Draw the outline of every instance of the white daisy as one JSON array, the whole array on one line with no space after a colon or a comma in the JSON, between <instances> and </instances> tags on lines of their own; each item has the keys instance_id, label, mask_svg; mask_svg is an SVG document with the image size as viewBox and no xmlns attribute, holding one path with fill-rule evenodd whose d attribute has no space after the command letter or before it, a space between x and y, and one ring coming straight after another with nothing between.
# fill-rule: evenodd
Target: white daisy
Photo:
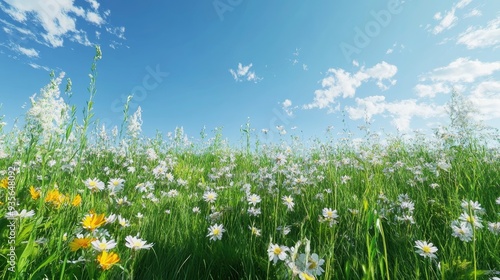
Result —
<instances>
[{"instance_id":1,"label":"white daisy","mask_svg":"<svg viewBox=\"0 0 500 280\"><path fill-rule=\"evenodd\" d=\"M225 229L224 229L222 224L218 225L219 224L215 224L208 228L209 234L206 236L211 238L209 239L213 241L217 240L221 240L223 232L225 232Z\"/></svg>"}]
</instances>

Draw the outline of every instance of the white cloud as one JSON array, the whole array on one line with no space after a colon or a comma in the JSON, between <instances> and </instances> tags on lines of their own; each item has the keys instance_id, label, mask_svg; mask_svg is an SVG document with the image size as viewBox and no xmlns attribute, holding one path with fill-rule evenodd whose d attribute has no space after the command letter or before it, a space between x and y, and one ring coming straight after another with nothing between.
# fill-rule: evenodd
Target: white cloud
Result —
<instances>
[{"instance_id":1,"label":"white cloud","mask_svg":"<svg viewBox=\"0 0 500 280\"><path fill-rule=\"evenodd\" d=\"M110 13L107 11L102 13L98 10L100 6L98 0L87 0L77 5L74 0L5 0L4 4L0 4L0 8L11 17L9 24L16 22L26 26L33 26L31 30L35 30L40 26L39 34L32 34L33 38L36 42L44 44L51 47L62 47L64 44L64 40L68 38L73 41L86 45L91 45L86 36L82 35L83 30L79 21L80 18L99 27L107 22L103 19ZM116 35L124 39L122 32ZM106 27L112 30L115 30L111 27ZM87 5L85 7L80 5Z\"/></svg>"},{"instance_id":2,"label":"white cloud","mask_svg":"<svg viewBox=\"0 0 500 280\"><path fill-rule=\"evenodd\" d=\"M29 63L28 65L35 69L42 69L46 71L50 71L50 69L48 67L39 65L34 63Z\"/></svg>"},{"instance_id":3,"label":"white cloud","mask_svg":"<svg viewBox=\"0 0 500 280\"><path fill-rule=\"evenodd\" d=\"M496 119L500 118L500 81L486 81L479 84L468 98L474 106L478 109L480 114L474 117L481 120L487 120Z\"/></svg>"},{"instance_id":4,"label":"white cloud","mask_svg":"<svg viewBox=\"0 0 500 280\"><path fill-rule=\"evenodd\" d=\"M443 93L450 93L452 89L451 88L451 87L442 82L438 82L438 83L428 85L422 84L417 84L414 89L416 93L419 97L430 97L432 98L436 96L436 94Z\"/></svg>"},{"instance_id":5,"label":"white cloud","mask_svg":"<svg viewBox=\"0 0 500 280\"><path fill-rule=\"evenodd\" d=\"M125 38L124 34L125 32L125 27L113 27L115 28L106 27L106 30L107 32L116 36L119 38L124 40Z\"/></svg>"},{"instance_id":6,"label":"white cloud","mask_svg":"<svg viewBox=\"0 0 500 280\"><path fill-rule=\"evenodd\" d=\"M92 44L89 40L87 36L86 32L82 31L80 32L75 34L69 39L72 41L77 42L83 45L88 46L92 46Z\"/></svg>"},{"instance_id":7,"label":"white cloud","mask_svg":"<svg viewBox=\"0 0 500 280\"><path fill-rule=\"evenodd\" d=\"M364 83L375 79L377 85L380 89L384 90L397 82L391 78L393 78L397 72L397 67L384 61L370 68L366 69L363 67L356 73L352 74L340 68L338 69L332 68L328 70L327 75L321 82L322 88L317 90L314 92L315 96L313 102L303 106L304 109L308 109L319 108L319 109L328 108L332 111L332 106L336 103L335 99L340 97L345 98L350 98L354 97L357 89L359 87ZM385 80L389 81L389 85L384 84Z\"/></svg>"},{"instance_id":8,"label":"white cloud","mask_svg":"<svg viewBox=\"0 0 500 280\"><path fill-rule=\"evenodd\" d=\"M87 21L88 21L97 25L100 25L104 23L104 20L98 13L94 12L87 12L86 17Z\"/></svg>"},{"instance_id":9,"label":"white cloud","mask_svg":"<svg viewBox=\"0 0 500 280\"><path fill-rule=\"evenodd\" d=\"M76 31L76 20L72 14L81 15L83 10L82 8L73 6L73 1L69 0L64 0L58 1L54 0L40 1L32 1L8 0L7 3L11 6L5 10L12 18L19 22L26 22L28 14L33 14L39 24L43 27L46 33L41 36L52 46L57 47L63 45L63 41L62 36L67 33Z\"/></svg>"},{"instance_id":10,"label":"white cloud","mask_svg":"<svg viewBox=\"0 0 500 280\"><path fill-rule=\"evenodd\" d=\"M429 79L433 81L439 81L456 83L461 82L470 83L474 82L477 78L490 75L496 71L500 70L500 61L490 62L482 62L478 60L471 60L468 58L462 58L457 59L446 66L437 68L433 70L429 73L424 76L422 80L424 81Z\"/></svg>"},{"instance_id":11,"label":"white cloud","mask_svg":"<svg viewBox=\"0 0 500 280\"><path fill-rule=\"evenodd\" d=\"M436 20L441 20L442 18L441 12L437 12L434 16L433 18Z\"/></svg>"},{"instance_id":12,"label":"white cloud","mask_svg":"<svg viewBox=\"0 0 500 280\"><path fill-rule=\"evenodd\" d=\"M377 85L380 89L385 90L386 90L391 86L395 85L396 81L396 80L391 79L397 72L397 68L395 65L391 65L385 62L385 61L383 62L378 64L373 67L366 70L365 72L368 76L377 80ZM388 80L390 85L388 86L383 83L384 80Z\"/></svg>"},{"instance_id":13,"label":"white cloud","mask_svg":"<svg viewBox=\"0 0 500 280\"><path fill-rule=\"evenodd\" d=\"M457 3L455 7L457 8L461 8L459 9L463 8L472 2L472 0L462 0L458 3Z\"/></svg>"},{"instance_id":14,"label":"white cloud","mask_svg":"<svg viewBox=\"0 0 500 280\"><path fill-rule=\"evenodd\" d=\"M387 48L386 54L391 54L395 52L393 51L398 51L398 49L400 54L405 48L405 45L401 44L398 44L396 41L388 50Z\"/></svg>"},{"instance_id":15,"label":"white cloud","mask_svg":"<svg viewBox=\"0 0 500 280\"><path fill-rule=\"evenodd\" d=\"M281 103L283 111L289 116L293 116L293 111L298 107L292 107L292 101L290 99L286 99Z\"/></svg>"},{"instance_id":16,"label":"white cloud","mask_svg":"<svg viewBox=\"0 0 500 280\"><path fill-rule=\"evenodd\" d=\"M370 96L365 98L356 98L355 101L358 107L346 107L346 111L348 112L350 118L354 120L362 119L363 118L370 121L374 115L382 114L385 110L385 96Z\"/></svg>"},{"instance_id":17,"label":"white cloud","mask_svg":"<svg viewBox=\"0 0 500 280\"><path fill-rule=\"evenodd\" d=\"M302 67L304 71L308 71L308 66L305 64L303 64Z\"/></svg>"},{"instance_id":18,"label":"white cloud","mask_svg":"<svg viewBox=\"0 0 500 280\"><path fill-rule=\"evenodd\" d=\"M17 51L31 58L38 57L39 57L39 52L36 50L32 48L24 48L20 46L17 46Z\"/></svg>"},{"instance_id":19,"label":"white cloud","mask_svg":"<svg viewBox=\"0 0 500 280\"><path fill-rule=\"evenodd\" d=\"M479 10L475 8L474 8L465 15L464 18L474 17L478 16L482 16L482 12Z\"/></svg>"},{"instance_id":20,"label":"white cloud","mask_svg":"<svg viewBox=\"0 0 500 280\"><path fill-rule=\"evenodd\" d=\"M299 63L298 56L299 58L300 53L300 49L298 48L296 48L294 52L291 54L293 54L293 58L288 60L292 62L292 65L295 65Z\"/></svg>"},{"instance_id":21,"label":"white cloud","mask_svg":"<svg viewBox=\"0 0 500 280\"><path fill-rule=\"evenodd\" d=\"M396 102L388 103L387 102L386 109L393 116L393 120L391 122L398 130L402 131L406 131L410 129L410 122L413 117L420 117L426 119L445 115L445 110L443 106L438 106L434 104L417 103L417 101L413 99L409 99Z\"/></svg>"},{"instance_id":22,"label":"white cloud","mask_svg":"<svg viewBox=\"0 0 500 280\"><path fill-rule=\"evenodd\" d=\"M3 27L4 31L7 33L6 28L8 31L9 29L8 34L12 34L14 31L14 30L21 34L26 36L35 37L35 36L30 30L23 28L21 28L5 20L1 19L0 18L0 23L4 24L7 27Z\"/></svg>"},{"instance_id":23,"label":"white cloud","mask_svg":"<svg viewBox=\"0 0 500 280\"><path fill-rule=\"evenodd\" d=\"M229 69L229 71L235 80L236 81L241 81L245 80L249 81L258 82L263 79L259 77L252 71L250 71L250 69L253 65L251 62L248 66L244 66L240 63L239 62L237 70Z\"/></svg>"},{"instance_id":24,"label":"white cloud","mask_svg":"<svg viewBox=\"0 0 500 280\"><path fill-rule=\"evenodd\" d=\"M98 10L98 9L100 5L96 0L86 0L86 2L90 3L92 7L94 10Z\"/></svg>"},{"instance_id":25,"label":"white cloud","mask_svg":"<svg viewBox=\"0 0 500 280\"><path fill-rule=\"evenodd\" d=\"M452 6L451 10L446 12L443 17L441 12L436 13L433 18L440 22L431 30L433 34L438 34L455 26L458 20L458 18L455 14L457 10L457 9L461 9L463 8L472 2L472 0L462 0Z\"/></svg>"},{"instance_id":26,"label":"white cloud","mask_svg":"<svg viewBox=\"0 0 500 280\"><path fill-rule=\"evenodd\" d=\"M356 120L364 118L369 121L376 115L382 114L386 112L392 117L391 123L400 131L406 131L410 129L410 123L413 117L429 118L444 115L444 107L433 104L417 103L415 99L410 99L392 102L387 102L384 96L370 96L365 98L356 98L356 103L357 107L353 107L347 106L346 109L351 119Z\"/></svg>"},{"instance_id":27,"label":"white cloud","mask_svg":"<svg viewBox=\"0 0 500 280\"><path fill-rule=\"evenodd\" d=\"M435 34L438 34L444 31L444 30L452 28L456 23L458 19L455 15L455 9L453 8L452 10L447 13L446 14L441 20L438 25L435 26L432 31L434 35Z\"/></svg>"},{"instance_id":28,"label":"white cloud","mask_svg":"<svg viewBox=\"0 0 500 280\"><path fill-rule=\"evenodd\" d=\"M500 18L497 18L488 22L487 27L483 28L479 27L479 28L470 27L458 37L457 44L461 44L466 45L468 49L482 48L489 47L496 47L500 46Z\"/></svg>"}]
</instances>

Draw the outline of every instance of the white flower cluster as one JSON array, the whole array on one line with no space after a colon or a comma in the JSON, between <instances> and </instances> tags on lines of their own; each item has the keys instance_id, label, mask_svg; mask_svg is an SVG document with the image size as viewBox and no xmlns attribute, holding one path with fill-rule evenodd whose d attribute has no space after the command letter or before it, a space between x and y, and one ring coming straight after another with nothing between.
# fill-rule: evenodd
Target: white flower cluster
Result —
<instances>
[{"instance_id":1,"label":"white flower cluster","mask_svg":"<svg viewBox=\"0 0 500 280\"><path fill-rule=\"evenodd\" d=\"M320 259L318 255L310 252L310 241L306 238L304 244L299 240L295 245L295 246L291 248L277 244L270 243L267 251L268 253L269 261L275 265L278 261L283 261L288 269L292 272L294 279L297 275L301 280L308 279L315 279L315 276L319 276L325 271L321 266L325 263L325 259ZM305 253L299 253L299 249L302 245L305 245Z\"/></svg>"},{"instance_id":2,"label":"white flower cluster","mask_svg":"<svg viewBox=\"0 0 500 280\"><path fill-rule=\"evenodd\" d=\"M139 106L136 111L130 118L128 124L128 135L132 138L137 138L141 132L142 130L142 122L143 124L142 117L142 111L140 106Z\"/></svg>"},{"instance_id":3,"label":"white flower cluster","mask_svg":"<svg viewBox=\"0 0 500 280\"><path fill-rule=\"evenodd\" d=\"M64 131L64 125L69 118L68 111L69 107L60 96L59 86L65 74L63 71L58 78L52 80L50 84L41 89L41 95L37 98L36 94L30 97L32 107L28 110L26 118L30 131L36 131L41 128L42 137L42 141L46 142L54 135L61 135Z\"/></svg>"}]
</instances>

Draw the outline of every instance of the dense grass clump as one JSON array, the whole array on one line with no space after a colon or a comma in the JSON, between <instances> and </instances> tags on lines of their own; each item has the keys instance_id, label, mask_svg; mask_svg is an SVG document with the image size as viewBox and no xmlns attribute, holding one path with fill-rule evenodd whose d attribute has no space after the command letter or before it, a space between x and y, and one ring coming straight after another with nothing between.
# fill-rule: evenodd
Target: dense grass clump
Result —
<instances>
[{"instance_id":1,"label":"dense grass clump","mask_svg":"<svg viewBox=\"0 0 500 280\"><path fill-rule=\"evenodd\" d=\"M0 262L0 278L9 279L488 279L500 276L500 150L489 141L468 135L466 139L448 134L444 137L405 139L401 137L388 137L383 144L369 134L360 142L343 139L305 144L294 138L289 143L284 137L276 144L261 142L246 129L244 149L227 146L219 132L212 138L194 144L187 141L180 129L169 138L146 139L140 136L140 110L129 117L127 105L124 111L124 125L109 131L99 125L92 112L92 100L95 94L96 63L100 56L99 51L92 66L90 98L80 125L72 108L58 95L62 77L54 78L27 112L26 127L6 133L0 130L0 255L7 261Z\"/></svg>"}]
</instances>

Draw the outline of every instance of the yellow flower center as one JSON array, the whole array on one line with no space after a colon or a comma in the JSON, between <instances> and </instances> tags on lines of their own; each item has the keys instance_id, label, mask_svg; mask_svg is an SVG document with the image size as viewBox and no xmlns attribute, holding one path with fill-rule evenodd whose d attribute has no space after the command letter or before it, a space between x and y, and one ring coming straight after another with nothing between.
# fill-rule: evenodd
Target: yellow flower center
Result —
<instances>
[{"instance_id":1,"label":"yellow flower center","mask_svg":"<svg viewBox=\"0 0 500 280\"><path fill-rule=\"evenodd\" d=\"M275 247L277 248L274 248L273 252L275 255L279 255L282 251L280 247Z\"/></svg>"},{"instance_id":2,"label":"yellow flower center","mask_svg":"<svg viewBox=\"0 0 500 280\"><path fill-rule=\"evenodd\" d=\"M317 263L313 260L310 259L311 262L309 266L307 267L310 269L315 269L317 267Z\"/></svg>"},{"instance_id":3,"label":"yellow flower center","mask_svg":"<svg viewBox=\"0 0 500 280\"><path fill-rule=\"evenodd\" d=\"M431 253L431 248L428 246L424 246L422 249L424 253L428 254Z\"/></svg>"}]
</instances>

